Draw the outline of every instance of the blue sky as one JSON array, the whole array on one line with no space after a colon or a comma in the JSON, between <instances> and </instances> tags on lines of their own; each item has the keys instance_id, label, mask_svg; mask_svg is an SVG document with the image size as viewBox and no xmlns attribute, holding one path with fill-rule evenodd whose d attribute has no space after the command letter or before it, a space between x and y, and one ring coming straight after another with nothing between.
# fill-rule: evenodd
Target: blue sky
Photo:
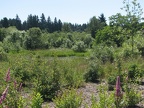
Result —
<instances>
[{"instance_id":1,"label":"blue sky","mask_svg":"<svg viewBox=\"0 0 144 108\"><path fill-rule=\"evenodd\" d=\"M68 22L81 24L83 23L87 23L91 17L96 16L96 17L100 16L101 13L105 13L104 14L107 20L111 15L115 15L117 13L121 13L125 12L123 11L119 8L123 7L123 0L1 0L0 5L1 3L0 10L0 19L2 19L4 17L11 18L15 18L15 17L17 13L22 21L26 20L28 15L30 14L34 15L38 15L40 17L43 12L46 18L49 16L50 16L52 20L56 17L58 18L56 19L61 19L62 22ZM142 0L138 0L138 2L140 2L142 9L144 6L144 1ZM143 16L144 18L144 15Z\"/></svg>"}]
</instances>

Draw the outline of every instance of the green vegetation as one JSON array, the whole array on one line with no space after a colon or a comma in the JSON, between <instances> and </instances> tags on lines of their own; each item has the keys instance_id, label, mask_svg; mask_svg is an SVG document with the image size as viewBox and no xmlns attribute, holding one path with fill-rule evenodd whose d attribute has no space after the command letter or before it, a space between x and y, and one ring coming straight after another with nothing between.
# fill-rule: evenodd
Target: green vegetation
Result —
<instances>
[{"instance_id":1,"label":"green vegetation","mask_svg":"<svg viewBox=\"0 0 144 108\"><path fill-rule=\"evenodd\" d=\"M57 97L53 100L56 105L56 108L79 108L82 102L82 95L81 94L76 92L77 91L73 89L71 90L67 90L63 91L63 94Z\"/></svg>"},{"instance_id":2,"label":"green vegetation","mask_svg":"<svg viewBox=\"0 0 144 108\"><path fill-rule=\"evenodd\" d=\"M137 0L134 0L128 4L127 0L124 0L124 9L127 13L126 15L122 15L119 13L110 17L110 21L109 25L106 24L106 20L103 13L97 19L94 15L87 24L80 25L68 23L63 23L55 18L53 22L51 20L49 16L47 21L43 13L40 20L37 15L29 15L27 20L22 23L17 14L16 19L11 20L5 17L0 22L0 95L1 93L0 102L0 108L8 107L21 108L29 107L36 108L41 108L43 102L53 101L57 108L77 108L81 106L84 100L82 94L77 93L77 89L82 88L87 83L99 83L100 87L96 98L93 94L91 101L91 108L102 108L106 107L111 108L118 108L133 107L141 101L143 100L140 92L137 87L141 84L144 77L144 57L144 23L141 22L142 18L141 17L142 11L140 6L137 2ZM28 97L30 101L27 101ZM5 72L9 69L7 73Z\"/></svg>"}]
</instances>

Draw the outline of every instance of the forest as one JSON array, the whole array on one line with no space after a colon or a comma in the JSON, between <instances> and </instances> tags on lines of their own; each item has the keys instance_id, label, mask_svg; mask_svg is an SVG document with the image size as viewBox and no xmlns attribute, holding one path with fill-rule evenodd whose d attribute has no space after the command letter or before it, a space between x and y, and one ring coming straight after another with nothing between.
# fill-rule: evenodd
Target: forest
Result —
<instances>
[{"instance_id":1,"label":"forest","mask_svg":"<svg viewBox=\"0 0 144 108\"><path fill-rule=\"evenodd\" d=\"M13 19L5 17L0 20L0 108L143 108L144 106L144 39L144 18L142 18L143 11L140 4L136 0L132 0L129 4L127 0L123 0L124 7L121 9L128 14L124 15L118 13L109 17L109 24L103 12L100 16L94 16L89 19L88 23L78 24L73 24L69 22L63 22L55 17L53 20L50 16L46 18L43 12L41 16L29 14L25 21L22 22L18 15Z\"/></svg>"}]
</instances>

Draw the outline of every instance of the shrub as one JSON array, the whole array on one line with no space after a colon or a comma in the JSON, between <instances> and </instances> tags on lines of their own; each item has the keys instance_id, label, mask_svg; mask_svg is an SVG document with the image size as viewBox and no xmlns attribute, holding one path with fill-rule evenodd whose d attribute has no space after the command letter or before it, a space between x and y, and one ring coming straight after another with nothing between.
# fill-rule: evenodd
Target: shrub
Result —
<instances>
[{"instance_id":1,"label":"shrub","mask_svg":"<svg viewBox=\"0 0 144 108\"><path fill-rule=\"evenodd\" d=\"M86 81L95 82L97 82L100 77L104 75L102 75L103 73L103 71L99 63L97 62L91 62L87 73L85 73L85 76L84 74Z\"/></svg>"},{"instance_id":2,"label":"shrub","mask_svg":"<svg viewBox=\"0 0 144 108\"><path fill-rule=\"evenodd\" d=\"M9 68L5 78L5 84L6 84L8 85L4 92L3 92L1 97L0 98L0 104L2 104L2 108L4 107L17 108L24 108L24 100L22 96L21 97L21 92L20 92L22 88L22 83L18 84L15 80L13 83L13 77L12 79L10 75L11 73Z\"/></svg>"},{"instance_id":3,"label":"shrub","mask_svg":"<svg viewBox=\"0 0 144 108\"><path fill-rule=\"evenodd\" d=\"M23 48L21 47L19 42L13 43L6 40L4 40L2 46L5 52L9 53L10 52L18 52Z\"/></svg>"},{"instance_id":4,"label":"shrub","mask_svg":"<svg viewBox=\"0 0 144 108\"><path fill-rule=\"evenodd\" d=\"M114 58L114 48L113 47L109 47L101 45L97 46L94 48L94 49L92 57L95 58L96 58L102 62L103 63L109 62L113 62Z\"/></svg>"},{"instance_id":5,"label":"shrub","mask_svg":"<svg viewBox=\"0 0 144 108\"><path fill-rule=\"evenodd\" d=\"M115 103L114 93L112 92L113 93L109 93L108 94L106 85L102 85L102 83L99 88L99 92L97 100L92 94L92 101L91 108L116 108Z\"/></svg>"},{"instance_id":6,"label":"shrub","mask_svg":"<svg viewBox=\"0 0 144 108\"><path fill-rule=\"evenodd\" d=\"M71 48L73 44L73 42L69 39L65 38L67 39L64 39L62 47L69 48Z\"/></svg>"},{"instance_id":7,"label":"shrub","mask_svg":"<svg viewBox=\"0 0 144 108\"><path fill-rule=\"evenodd\" d=\"M0 41L3 41L6 36L8 33L6 29L7 28L0 28Z\"/></svg>"},{"instance_id":8,"label":"shrub","mask_svg":"<svg viewBox=\"0 0 144 108\"><path fill-rule=\"evenodd\" d=\"M100 85L99 92L98 96L99 96L98 100L97 101L93 95L92 98L92 103L91 108L134 108L135 105L139 103L142 99L141 97L141 93L136 90L136 86L137 85L126 82L124 88L124 93L122 90L120 83L120 77L118 76L117 78L115 91L113 93L113 91L109 93L107 89L107 86L103 85Z\"/></svg>"},{"instance_id":9,"label":"shrub","mask_svg":"<svg viewBox=\"0 0 144 108\"><path fill-rule=\"evenodd\" d=\"M115 84L116 80L116 74L111 74L110 76L109 74L108 80L108 84L116 85Z\"/></svg>"},{"instance_id":10,"label":"shrub","mask_svg":"<svg viewBox=\"0 0 144 108\"><path fill-rule=\"evenodd\" d=\"M56 106L56 108L79 108L81 106L82 100L82 94L76 92L76 90L72 89L68 90L63 91L63 94L56 97L55 96L55 100L54 98L53 100Z\"/></svg>"},{"instance_id":11,"label":"shrub","mask_svg":"<svg viewBox=\"0 0 144 108\"><path fill-rule=\"evenodd\" d=\"M7 56L7 55L2 47L0 47L0 61L6 61L8 59Z\"/></svg>"},{"instance_id":12,"label":"shrub","mask_svg":"<svg viewBox=\"0 0 144 108\"><path fill-rule=\"evenodd\" d=\"M15 65L12 66L13 74L16 79L22 82L23 82L24 86L27 82L30 82L32 78L31 79L32 73L33 72L29 69L30 67L30 65L28 60L24 60L26 61L17 61Z\"/></svg>"},{"instance_id":13,"label":"shrub","mask_svg":"<svg viewBox=\"0 0 144 108\"><path fill-rule=\"evenodd\" d=\"M105 44L109 46L117 45L117 47L123 46L122 45L122 43L126 40L125 35L122 35L126 32L125 31L122 27L118 27L112 26L114 27L108 26L104 27L101 31L100 29L96 34L96 44L104 43Z\"/></svg>"},{"instance_id":14,"label":"shrub","mask_svg":"<svg viewBox=\"0 0 144 108\"><path fill-rule=\"evenodd\" d=\"M136 90L135 90L131 88L132 89L127 89L129 90L125 92L125 97L126 105L130 107L132 107L139 103L142 99L141 97L141 93L140 92L136 92Z\"/></svg>"},{"instance_id":15,"label":"shrub","mask_svg":"<svg viewBox=\"0 0 144 108\"><path fill-rule=\"evenodd\" d=\"M80 41L76 42L74 46L72 48L74 51L79 52L84 52L86 50L86 46L83 41Z\"/></svg>"},{"instance_id":16,"label":"shrub","mask_svg":"<svg viewBox=\"0 0 144 108\"><path fill-rule=\"evenodd\" d=\"M94 40L91 36L90 34L86 34L88 35L84 36L83 42L84 42L87 47L87 48L91 48L92 44L92 43Z\"/></svg>"},{"instance_id":17,"label":"shrub","mask_svg":"<svg viewBox=\"0 0 144 108\"><path fill-rule=\"evenodd\" d=\"M9 91L7 99L6 105L11 108L24 108L25 105L24 100L24 99L21 95L20 91L20 87L19 86L16 88L11 85L9 89Z\"/></svg>"},{"instance_id":18,"label":"shrub","mask_svg":"<svg viewBox=\"0 0 144 108\"><path fill-rule=\"evenodd\" d=\"M28 36L25 37L24 46L25 44L26 49L34 49L41 48L41 44L42 44L41 40L41 36L42 34L40 29L36 27L32 27L34 28L30 28L27 33L28 33Z\"/></svg>"},{"instance_id":19,"label":"shrub","mask_svg":"<svg viewBox=\"0 0 144 108\"><path fill-rule=\"evenodd\" d=\"M31 108L42 108L42 105L43 101L42 97L40 93L34 93L34 95L32 99Z\"/></svg>"},{"instance_id":20,"label":"shrub","mask_svg":"<svg viewBox=\"0 0 144 108\"><path fill-rule=\"evenodd\" d=\"M44 101L49 100L53 100L51 99L55 97L53 96L56 96L58 90L60 90L60 75L61 77L58 66L57 65L57 61L55 60L51 68L53 69L51 69L46 67L46 63L43 68L44 68L44 70L38 69L36 70L40 70L37 72L39 72L36 77L36 92L38 92L42 95L42 99L43 97ZM38 66L37 64L36 66ZM49 71L46 71L47 70Z\"/></svg>"},{"instance_id":21,"label":"shrub","mask_svg":"<svg viewBox=\"0 0 144 108\"><path fill-rule=\"evenodd\" d=\"M69 69L64 69L65 72L64 77L66 84L66 86L71 87L77 88L78 87L82 86L84 82L83 73L82 72L78 72L77 70L71 68Z\"/></svg>"},{"instance_id":22,"label":"shrub","mask_svg":"<svg viewBox=\"0 0 144 108\"><path fill-rule=\"evenodd\" d=\"M142 77L142 72L141 71L136 64L132 64L128 69L128 77L133 80L137 80L135 79Z\"/></svg>"},{"instance_id":23,"label":"shrub","mask_svg":"<svg viewBox=\"0 0 144 108\"><path fill-rule=\"evenodd\" d=\"M124 90L125 92L123 98L124 101L126 106L131 107L133 107L137 104L142 100L141 93L142 92L138 92L136 89L136 85L133 83L128 83L128 81L127 81L124 86Z\"/></svg>"},{"instance_id":24,"label":"shrub","mask_svg":"<svg viewBox=\"0 0 144 108\"><path fill-rule=\"evenodd\" d=\"M126 58L124 59L132 57L136 57L141 54L140 53L140 52L137 46L134 44L133 48L133 52L132 53L131 39L128 40L123 43L121 48L120 49L118 56L121 57Z\"/></svg>"}]
</instances>

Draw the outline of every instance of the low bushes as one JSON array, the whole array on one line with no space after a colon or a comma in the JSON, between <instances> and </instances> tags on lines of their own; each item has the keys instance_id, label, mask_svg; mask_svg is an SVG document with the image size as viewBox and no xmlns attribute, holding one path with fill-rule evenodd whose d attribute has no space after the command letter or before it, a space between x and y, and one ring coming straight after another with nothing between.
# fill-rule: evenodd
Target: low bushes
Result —
<instances>
[{"instance_id":1,"label":"low bushes","mask_svg":"<svg viewBox=\"0 0 144 108\"><path fill-rule=\"evenodd\" d=\"M8 60L7 55L2 47L0 47L0 61L4 61ZM0 44L1 46L1 42Z\"/></svg>"},{"instance_id":2,"label":"low bushes","mask_svg":"<svg viewBox=\"0 0 144 108\"><path fill-rule=\"evenodd\" d=\"M74 51L79 52L85 52L86 50L86 46L83 41L78 41L80 42L76 42L74 46L72 48Z\"/></svg>"},{"instance_id":3,"label":"low bushes","mask_svg":"<svg viewBox=\"0 0 144 108\"><path fill-rule=\"evenodd\" d=\"M101 66L98 62L93 62L95 61L91 62L90 63L88 70L85 74L85 76L86 82L90 82L88 81L92 82L96 82L102 77L104 73L103 74L103 70Z\"/></svg>"},{"instance_id":4,"label":"low bushes","mask_svg":"<svg viewBox=\"0 0 144 108\"><path fill-rule=\"evenodd\" d=\"M132 108L141 101L142 101L141 93L136 90L135 85L136 84L125 83L124 91L123 89L122 91L122 87L120 83L121 83L120 78L121 77L117 76L116 82L115 89L111 92L109 94L107 86L105 84L101 84L99 90L99 98L92 97L92 104L91 108L102 108L106 107L111 108L130 108L128 107Z\"/></svg>"},{"instance_id":5,"label":"low bushes","mask_svg":"<svg viewBox=\"0 0 144 108\"><path fill-rule=\"evenodd\" d=\"M81 93L77 93L77 91L73 89L69 89L71 90L64 90L61 95L60 95L56 97L55 96L55 100L54 98L53 100L56 106L56 108L79 108L81 106L82 100L82 94Z\"/></svg>"},{"instance_id":6,"label":"low bushes","mask_svg":"<svg viewBox=\"0 0 144 108\"><path fill-rule=\"evenodd\" d=\"M106 54L104 50L104 52L98 50L103 53L99 53L101 56L93 56L89 59L87 59L83 57L69 57L71 58L65 57L56 58L48 57L43 55L42 56L40 52L32 51L30 53L22 54L21 53L17 54L8 54L9 62L7 64L11 66L11 76L20 83L16 84L19 88L19 85L22 81L24 87L28 88L30 91L35 92L35 93L36 94L31 96L31 100L35 99L34 100L33 102L31 101L28 105L30 106L31 104L32 103L36 103L36 101L40 102L39 105L40 107L43 101L51 100L53 101L57 99L58 97L59 106L63 105L72 104L67 102L67 99L70 100L74 101L72 97L73 95L71 97L67 97L70 92L71 95L71 88L77 88L83 86L86 80L86 82L108 81L108 85L109 84L113 85L113 90L115 90L115 84L117 75L119 75L121 80L121 87L123 94L123 96L122 101L126 101L125 102L124 106L133 106L142 100L141 99L139 92L138 92L134 89L132 84L136 85L135 84L135 82L143 76L143 69L142 71L143 64L143 60L142 58L136 59L138 58L128 59L126 60L122 58L119 58L121 63L117 62L119 60L114 58L113 51L110 51L113 53L109 56L105 56L104 59L100 59L103 54L109 55L109 50ZM103 90L99 92L99 96L102 100L97 99L93 98L92 102L93 104L93 108L98 105L99 106L101 106L101 100L107 101L107 104L104 105L108 106L111 105L113 108L115 99L114 95L114 91L109 91L112 93L109 93L108 89L103 89ZM9 105L15 105L12 103L17 102L19 105L23 105L20 103L26 103L24 98L21 97L21 92L19 93L15 92L11 86L13 83L9 84L9 90L13 91L8 93L11 97L8 97ZM7 87L5 82L1 87L0 91L1 95L3 91ZM63 91L63 93L59 95L59 94L63 88L65 89L69 89L70 87L70 91ZM18 94L19 94L18 98L14 98L12 102L12 97L17 96L16 94L12 94L14 92ZM126 78L128 75L128 84L127 82L128 88L126 85ZM104 99L104 97L108 97L108 99L109 100ZM80 95L75 92L74 95ZM109 57L111 58L112 56L113 60L109 59ZM3 79L1 75L0 79ZM63 97L64 94L68 94ZM5 100L3 101L4 103L2 104L5 104ZM80 101L79 102L81 103L81 99L79 99ZM76 107L79 106L77 103ZM0 64L4 63L6 62L0 62L2 63ZM97 58L100 57L99 59ZM113 102L112 104L110 103Z\"/></svg>"},{"instance_id":7,"label":"low bushes","mask_svg":"<svg viewBox=\"0 0 144 108\"><path fill-rule=\"evenodd\" d=\"M135 81L137 78L141 78L142 76L142 70L140 70L138 66L135 64L133 64L129 66L128 71L128 76L131 80Z\"/></svg>"},{"instance_id":8,"label":"low bushes","mask_svg":"<svg viewBox=\"0 0 144 108\"><path fill-rule=\"evenodd\" d=\"M43 59L43 57L35 55L36 54L32 55L30 54L24 59L25 58L20 58L14 62L11 66L12 66L12 75L19 81L23 83L23 86L33 89L37 92L41 94L44 101L48 100L52 100L57 94L58 91L61 90L62 87L72 87L76 88L81 86L84 84L84 80L85 81L83 76L85 67L84 68L80 67L80 68L75 66L78 65L82 65L87 63L83 63L82 61L86 61L83 58L81 59L76 58L72 60L64 58L60 59L55 58L53 59L49 58L48 60Z\"/></svg>"}]
</instances>

